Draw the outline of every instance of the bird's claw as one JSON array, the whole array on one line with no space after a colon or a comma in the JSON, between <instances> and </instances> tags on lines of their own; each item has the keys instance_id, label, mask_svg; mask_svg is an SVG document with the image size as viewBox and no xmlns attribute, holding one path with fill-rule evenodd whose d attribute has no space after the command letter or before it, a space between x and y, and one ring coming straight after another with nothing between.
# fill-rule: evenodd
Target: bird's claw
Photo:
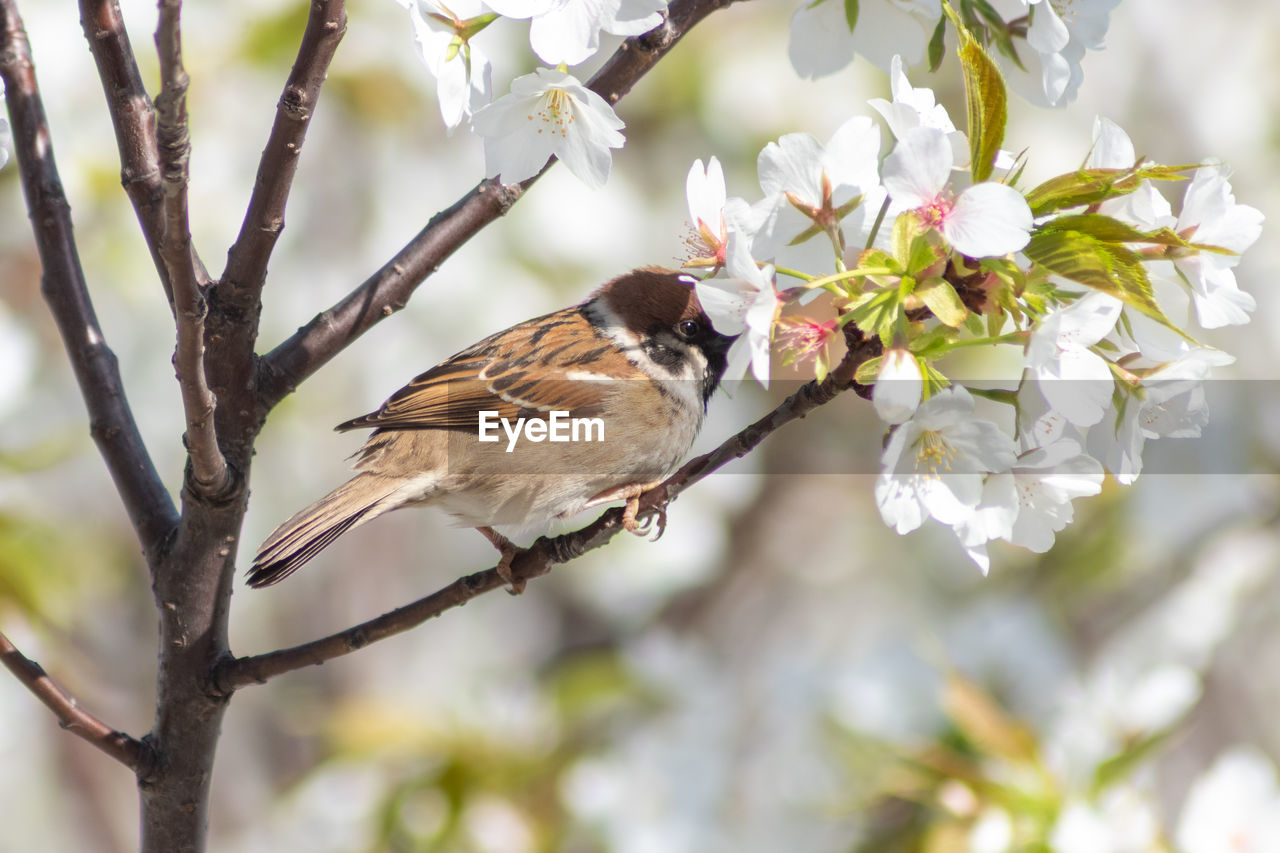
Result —
<instances>
[{"instance_id":1,"label":"bird's claw","mask_svg":"<svg viewBox=\"0 0 1280 853\"><path fill-rule=\"evenodd\" d=\"M628 498L623 514L622 522L623 528L634 535L645 537L654 530L652 541L657 541L665 532L667 524L667 498L663 489L662 497L644 501L646 514L643 520L638 519L641 509L641 497L649 492L642 492Z\"/></svg>"},{"instance_id":2,"label":"bird's claw","mask_svg":"<svg viewBox=\"0 0 1280 853\"><path fill-rule=\"evenodd\" d=\"M500 552L500 558L496 568L497 573L507 586L507 592L511 595L519 595L524 591L526 584L526 579L515 577L511 570L513 561L516 555L521 549L501 534L489 527L481 527L476 529L483 534Z\"/></svg>"}]
</instances>

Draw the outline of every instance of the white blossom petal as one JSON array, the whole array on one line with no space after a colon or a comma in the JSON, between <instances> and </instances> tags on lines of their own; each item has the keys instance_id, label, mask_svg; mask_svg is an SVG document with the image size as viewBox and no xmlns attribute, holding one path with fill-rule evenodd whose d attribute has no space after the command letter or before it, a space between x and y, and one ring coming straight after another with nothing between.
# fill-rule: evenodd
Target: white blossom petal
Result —
<instances>
[{"instance_id":1,"label":"white blossom petal","mask_svg":"<svg viewBox=\"0 0 1280 853\"><path fill-rule=\"evenodd\" d=\"M969 187L959 196L949 214L944 218L942 228L943 234L955 249L968 256L978 258L1004 255L1021 250L1028 244L1033 223L1030 208L1021 193L1006 185L994 182L985 182Z\"/></svg>"},{"instance_id":2,"label":"white blossom petal","mask_svg":"<svg viewBox=\"0 0 1280 853\"><path fill-rule=\"evenodd\" d=\"M933 204L946 185L953 163L951 146L943 132L934 128L920 127L909 132L886 158L883 168L883 183L892 199L907 208L922 207Z\"/></svg>"},{"instance_id":3,"label":"white blossom petal","mask_svg":"<svg viewBox=\"0 0 1280 853\"><path fill-rule=\"evenodd\" d=\"M909 351L897 346L885 352L873 391L873 403L878 416L888 424L900 424L912 416L920 404L923 388L923 378L919 364Z\"/></svg>"}]
</instances>

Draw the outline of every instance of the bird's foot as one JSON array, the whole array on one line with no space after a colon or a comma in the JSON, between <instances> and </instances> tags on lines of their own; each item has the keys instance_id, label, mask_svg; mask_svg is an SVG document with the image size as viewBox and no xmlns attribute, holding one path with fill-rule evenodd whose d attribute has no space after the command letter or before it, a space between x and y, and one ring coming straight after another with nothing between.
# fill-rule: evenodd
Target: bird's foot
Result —
<instances>
[{"instance_id":1,"label":"bird's foot","mask_svg":"<svg viewBox=\"0 0 1280 853\"><path fill-rule=\"evenodd\" d=\"M521 549L504 536L490 527L478 527L477 530L488 539L493 546L500 552L500 558L496 568L498 575L507 585L507 592L512 595L519 595L525 590L526 581L522 578L517 578L512 574L511 566L515 556Z\"/></svg>"}]
</instances>

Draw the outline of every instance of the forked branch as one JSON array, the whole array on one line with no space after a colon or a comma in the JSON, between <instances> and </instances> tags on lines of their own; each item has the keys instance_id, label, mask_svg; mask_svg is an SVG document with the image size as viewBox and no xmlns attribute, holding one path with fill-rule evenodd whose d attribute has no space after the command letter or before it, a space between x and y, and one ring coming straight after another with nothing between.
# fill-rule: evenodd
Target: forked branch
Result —
<instances>
[{"instance_id":1,"label":"forked branch","mask_svg":"<svg viewBox=\"0 0 1280 853\"><path fill-rule=\"evenodd\" d=\"M134 209L171 309L173 304L172 286L160 250L160 241L164 230L160 162L153 105L142 81L117 0L80 0L81 26L95 61L113 126L121 163L121 181Z\"/></svg>"}]
</instances>

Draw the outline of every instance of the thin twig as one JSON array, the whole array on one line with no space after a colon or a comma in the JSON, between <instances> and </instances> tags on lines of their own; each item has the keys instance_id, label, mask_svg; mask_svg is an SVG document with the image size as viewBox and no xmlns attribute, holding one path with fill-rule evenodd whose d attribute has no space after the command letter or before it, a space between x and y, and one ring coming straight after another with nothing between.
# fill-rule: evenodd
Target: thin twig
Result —
<instances>
[{"instance_id":1,"label":"thin twig","mask_svg":"<svg viewBox=\"0 0 1280 853\"><path fill-rule=\"evenodd\" d=\"M483 181L456 203L438 214L391 260L337 304L323 312L261 359L258 379L259 403L262 415L373 325L405 306L416 288L459 248L491 222L505 214L537 177L518 185L504 186L495 181ZM734 0L673 0L664 24L648 34L626 40L589 83L590 88L614 104L696 24L713 12L729 5Z\"/></svg>"},{"instance_id":2,"label":"thin twig","mask_svg":"<svg viewBox=\"0 0 1280 853\"><path fill-rule=\"evenodd\" d=\"M216 689L227 694L249 684L262 683L275 676L345 655L369 644L403 632L506 583L494 568L464 576L430 595L338 633L286 649L247 657L222 659L216 666L211 680ZM640 497L641 516L657 513L671 500L733 459L743 457L784 424L800 419L852 387L865 395L867 389L852 382L858 365L880 353L879 339L863 340L852 323L847 325L846 340L851 344L843 360L825 380L806 383L770 413L726 440L717 449L689 461L669 478ZM548 572L554 565L565 563L608 543L623 527L623 507L614 507L582 529L555 537L541 537L528 547L517 551L510 566L515 586Z\"/></svg>"},{"instance_id":3,"label":"thin twig","mask_svg":"<svg viewBox=\"0 0 1280 853\"><path fill-rule=\"evenodd\" d=\"M14 0L0 0L0 74L3 78L17 162L42 269L42 291L57 324L90 416L90 430L114 481L143 548L152 566L177 522L177 512L151 460L128 405L115 356L107 345L93 308L75 242L70 212L58 173L27 37Z\"/></svg>"},{"instance_id":4,"label":"thin twig","mask_svg":"<svg viewBox=\"0 0 1280 853\"><path fill-rule=\"evenodd\" d=\"M259 165L254 188L240 232L228 255L228 262L220 284L219 300L246 315L254 315L264 282L269 259L285 223L285 209L307 129L316 107L329 65L346 29L345 0L318 0L313 2L295 62L277 106L276 116Z\"/></svg>"},{"instance_id":5,"label":"thin twig","mask_svg":"<svg viewBox=\"0 0 1280 853\"><path fill-rule=\"evenodd\" d=\"M158 250L172 286L177 332L175 363L186 422L186 441L190 464L190 484L198 495L219 496L228 490L231 480L226 460L219 446L215 421L216 398L209 387L205 366L204 328L208 307L192 258L188 203L190 143L186 99L189 79L182 62L180 17L182 0L161 0L156 37L162 87L156 103L162 190L163 231Z\"/></svg>"},{"instance_id":6,"label":"thin twig","mask_svg":"<svg viewBox=\"0 0 1280 853\"><path fill-rule=\"evenodd\" d=\"M0 659L8 670L33 694L54 713L61 727L78 736L131 769L140 777L146 776L153 762L152 751L146 743L109 726L79 706L74 698L70 696L53 681L39 664L23 655L4 634L0 631Z\"/></svg>"}]
</instances>

